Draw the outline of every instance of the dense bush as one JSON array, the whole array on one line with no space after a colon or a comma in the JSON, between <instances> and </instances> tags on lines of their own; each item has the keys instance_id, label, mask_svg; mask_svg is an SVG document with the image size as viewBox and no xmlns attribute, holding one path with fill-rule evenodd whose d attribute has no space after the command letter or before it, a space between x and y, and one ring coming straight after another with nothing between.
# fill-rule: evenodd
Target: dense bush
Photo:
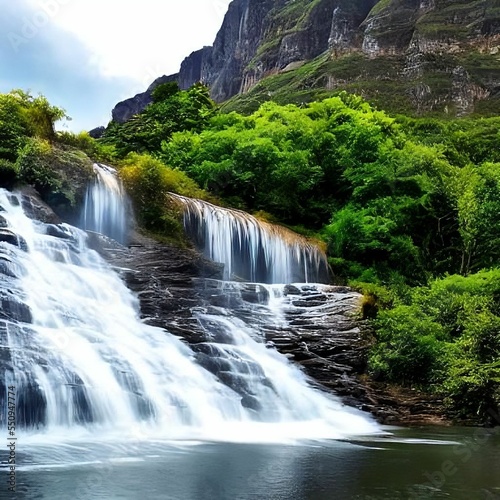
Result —
<instances>
[{"instance_id":1,"label":"dense bush","mask_svg":"<svg viewBox=\"0 0 500 500\"><path fill-rule=\"evenodd\" d=\"M0 185L7 188L11 188L15 185L18 180L18 168L16 164L6 159L0 158L0 181L1 179Z\"/></svg>"},{"instance_id":2,"label":"dense bush","mask_svg":"<svg viewBox=\"0 0 500 500\"><path fill-rule=\"evenodd\" d=\"M426 287L415 288L406 302L381 312L376 320L377 342L370 355L370 369L383 379L411 384L418 384L444 394L450 408L456 415L469 417L478 416L486 418L488 409L496 410L500 404L500 268L473 274L467 277L454 275L434 280Z\"/></svg>"},{"instance_id":3,"label":"dense bush","mask_svg":"<svg viewBox=\"0 0 500 500\"><path fill-rule=\"evenodd\" d=\"M15 161L18 155L18 151L23 144L26 138L30 135L28 122L23 112L23 109L18 99L13 94L0 94L0 158L10 161Z\"/></svg>"},{"instance_id":4,"label":"dense bush","mask_svg":"<svg viewBox=\"0 0 500 500\"><path fill-rule=\"evenodd\" d=\"M54 124L59 120L66 117L64 110L51 105L44 96L34 97L28 93L17 89L7 94L0 94L0 159L15 163L20 153L30 138L36 138L52 142L55 138ZM9 186L12 181L15 168L10 167L8 163L3 163L0 180L1 185Z\"/></svg>"},{"instance_id":5,"label":"dense bush","mask_svg":"<svg viewBox=\"0 0 500 500\"><path fill-rule=\"evenodd\" d=\"M119 158L131 152L144 153L153 153L160 150L162 142L168 140L174 132L184 130L201 131L215 111L215 103L210 99L208 88L201 84L196 84L186 91L181 91L175 84L167 83L157 87L153 93L153 102L140 113L124 123L110 122L100 142L114 145Z\"/></svg>"},{"instance_id":6,"label":"dense bush","mask_svg":"<svg viewBox=\"0 0 500 500\"><path fill-rule=\"evenodd\" d=\"M94 161L101 163L113 163L116 159L116 154L114 146L108 144L104 144L92 138L88 133L84 131L77 134L65 131L57 133L57 142L70 146L84 152L86 155Z\"/></svg>"},{"instance_id":7,"label":"dense bush","mask_svg":"<svg viewBox=\"0 0 500 500\"><path fill-rule=\"evenodd\" d=\"M160 161L144 154L131 153L121 162L120 175L133 201L137 217L141 225L147 229L163 234L177 240L182 239L182 227L180 213L176 204L171 201L168 196L170 192L189 197L203 198L207 195L183 172L169 168Z\"/></svg>"},{"instance_id":8,"label":"dense bush","mask_svg":"<svg viewBox=\"0 0 500 500\"><path fill-rule=\"evenodd\" d=\"M327 222L333 210L347 200L352 193L352 187L344 175L348 168L374 159L380 154L379 145L398 132L392 126L393 120L382 113L375 112L359 98L345 96L326 100L303 109L293 105L279 106L273 103L266 103L253 115L246 117L234 113L224 116L216 116L201 134L186 132L174 134L171 141L163 143L161 157L168 163L184 170L202 186L220 196L238 201L240 205L251 211L265 210L275 215L284 222L318 228Z\"/></svg>"}]
</instances>

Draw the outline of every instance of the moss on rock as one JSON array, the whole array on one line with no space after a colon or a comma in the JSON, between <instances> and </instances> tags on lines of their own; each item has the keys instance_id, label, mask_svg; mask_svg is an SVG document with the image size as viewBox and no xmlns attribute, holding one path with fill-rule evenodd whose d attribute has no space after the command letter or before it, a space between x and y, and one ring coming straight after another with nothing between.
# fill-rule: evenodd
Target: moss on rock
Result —
<instances>
[{"instance_id":1,"label":"moss on rock","mask_svg":"<svg viewBox=\"0 0 500 500\"><path fill-rule=\"evenodd\" d=\"M44 201L50 205L59 216L66 220L74 221L82 204L88 184L94 177L93 163L85 154L78 150L69 146L53 145L47 141L36 139L30 139L26 145L21 151L17 161L20 180L34 186L40 193Z\"/></svg>"}]
</instances>

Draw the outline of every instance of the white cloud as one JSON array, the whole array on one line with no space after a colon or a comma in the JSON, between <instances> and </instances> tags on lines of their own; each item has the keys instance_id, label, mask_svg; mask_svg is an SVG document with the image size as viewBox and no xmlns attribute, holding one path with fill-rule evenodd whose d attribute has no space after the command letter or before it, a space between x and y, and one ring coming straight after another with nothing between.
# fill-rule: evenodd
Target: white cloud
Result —
<instances>
[{"instance_id":1,"label":"white cloud","mask_svg":"<svg viewBox=\"0 0 500 500\"><path fill-rule=\"evenodd\" d=\"M221 24L230 0L15 0L0 0L2 11L0 20L0 60L5 70L0 79L0 92L7 92L14 88L30 89L35 94L42 92L53 104L64 107L73 119L66 126L75 131L107 123L111 117L111 110L116 103L145 90L153 80L162 75L177 72L183 59L193 51L212 43Z\"/></svg>"},{"instance_id":2,"label":"white cloud","mask_svg":"<svg viewBox=\"0 0 500 500\"><path fill-rule=\"evenodd\" d=\"M103 77L126 77L134 79L143 88L160 75L174 73L178 70L182 59L191 52L212 43L219 28L230 0L53 0L28 0L34 10L51 12L51 22L77 36L89 49L89 63Z\"/></svg>"}]
</instances>

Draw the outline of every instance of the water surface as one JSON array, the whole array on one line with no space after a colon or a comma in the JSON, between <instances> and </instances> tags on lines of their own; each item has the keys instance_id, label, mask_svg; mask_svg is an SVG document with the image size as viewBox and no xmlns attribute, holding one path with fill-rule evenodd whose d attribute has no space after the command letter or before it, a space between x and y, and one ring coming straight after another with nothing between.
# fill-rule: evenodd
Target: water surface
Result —
<instances>
[{"instance_id":1,"label":"water surface","mask_svg":"<svg viewBox=\"0 0 500 500\"><path fill-rule=\"evenodd\" d=\"M425 428L421 429L391 429L391 435L384 437L370 437L356 441L325 441L286 445L244 444L193 442L138 441L128 442L75 442L64 445L34 444L25 447L20 443L22 465L18 471L18 489L24 493L14 498L63 500L123 499L207 500L288 499L328 500L335 499L394 499L419 498L478 499L491 500L500 498L500 431L476 429L446 428Z\"/></svg>"}]
</instances>

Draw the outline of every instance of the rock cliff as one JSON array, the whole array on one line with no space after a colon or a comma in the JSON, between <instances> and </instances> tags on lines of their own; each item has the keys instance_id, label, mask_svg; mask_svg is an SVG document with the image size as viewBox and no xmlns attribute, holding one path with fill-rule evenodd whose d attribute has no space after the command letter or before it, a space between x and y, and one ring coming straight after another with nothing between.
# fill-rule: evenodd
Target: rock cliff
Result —
<instances>
[{"instance_id":1,"label":"rock cliff","mask_svg":"<svg viewBox=\"0 0 500 500\"><path fill-rule=\"evenodd\" d=\"M159 79L145 93L119 104L112 114L116 121L124 121L147 105L151 89L166 79L176 79L183 89L201 80L210 86L212 97L219 102L231 101L227 109L251 110L264 100L272 99L281 102L303 102L343 89L361 94L389 111L418 112L435 112L461 115L473 112L486 113L500 111L500 0L463 1L459 0L233 0L212 46L193 53L182 62L179 74Z\"/></svg>"}]
</instances>

